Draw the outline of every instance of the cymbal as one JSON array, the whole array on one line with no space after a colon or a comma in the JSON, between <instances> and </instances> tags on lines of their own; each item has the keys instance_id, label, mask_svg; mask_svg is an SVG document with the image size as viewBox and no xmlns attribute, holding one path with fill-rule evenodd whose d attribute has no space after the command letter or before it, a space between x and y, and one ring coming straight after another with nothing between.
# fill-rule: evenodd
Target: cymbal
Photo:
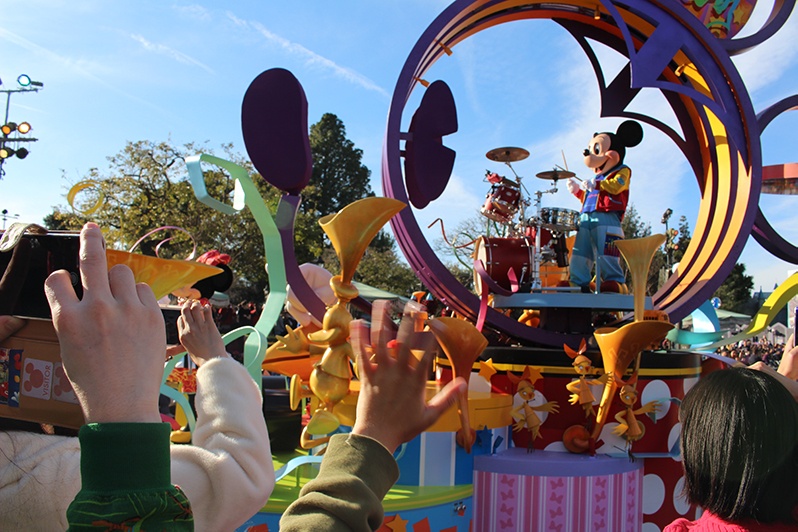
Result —
<instances>
[{"instance_id":1,"label":"cymbal","mask_svg":"<svg viewBox=\"0 0 798 532\"><path fill-rule=\"evenodd\" d=\"M490 160L498 162L513 162L523 160L527 158L530 155L528 151L522 148L514 147L504 147L491 150L486 153L486 157Z\"/></svg>"},{"instance_id":2,"label":"cymbal","mask_svg":"<svg viewBox=\"0 0 798 532\"><path fill-rule=\"evenodd\" d=\"M536 174L536 177L547 180L554 180L570 178L575 177L576 174L573 172L561 170L553 170L541 172Z\"/></svg>"}]
</instances>

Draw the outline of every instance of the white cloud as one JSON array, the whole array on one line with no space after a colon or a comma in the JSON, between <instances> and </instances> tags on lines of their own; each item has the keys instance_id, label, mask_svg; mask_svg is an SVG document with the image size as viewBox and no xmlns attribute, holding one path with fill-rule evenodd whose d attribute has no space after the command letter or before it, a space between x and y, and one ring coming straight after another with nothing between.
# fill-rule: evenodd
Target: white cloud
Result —
<instances>
[{"instance_id":1,"label":"white cloud","mask_svg":"<svg viewBox=\"0 0 798 532\"><path fill-rule=\"evenodd\" d=\"M138 34L131 34L130 37L141 45L147 51L170 58L184 64L197 66L211 74L215 73L210 67L188 55L162 44L154 43L150 41Z\"/></svg>"},{"instance_id":2,"label":"white cloud","mask_svg":"<svg viewBox=\"0 0 798 532\"><path fill-rule=\"evenodd\" d=\"M208 9L203 6L195 4L189 5L178 5L172 6L173 10L186 17L202 21L211 21L214 19Z\"/></svg>"},{"instance_id":3,"label":"white cloud","mask_svg":"<svg viewBox=\"0 0 798 532\"><path fill-rule=\"evenodd\" d=\"M120 89L107 82L103 78L92 73L90 69L96 69L100 67L82 60L75 60L69 57L56 53L4 28L0 27L0 39L4 39L32 53L45 58L49 61L60 65L64 67L66 71L73 72L97 85L104 87L109 90L126 98L164 113L166 112L164 109L152 103Z\"/></svg>"},{"instance_id":4,"label":"white cloud","mask_svg":"<svg viewBox=\"0 0 798 532\"><path fill-rule=\"evenodd\" d=\"M317 67L333 73L337 77L371 91L377 92L386 98L391 97L387 91L365 76L349 68L341 66L333 61L310 50L300 44L293 42L274 33L257 21L248 22L228 12L227 16L233 23L241 27L253 29L269 42L277 45L290 54L302 58L307 66Z\"/></svg>"}]
</instances>

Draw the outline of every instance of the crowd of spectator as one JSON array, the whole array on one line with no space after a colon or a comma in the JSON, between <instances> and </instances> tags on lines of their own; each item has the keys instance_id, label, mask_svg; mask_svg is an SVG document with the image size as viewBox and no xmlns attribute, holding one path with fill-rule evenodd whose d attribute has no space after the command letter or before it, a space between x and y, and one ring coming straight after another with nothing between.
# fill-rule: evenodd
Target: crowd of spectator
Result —
<instances>
[{"instance_id":1,"label":"crowd of spectator","mask_svg":"<svg viewBox=\"0 0 798 532\"><path fill-rule=\"evenodd\" d=\"M784 343L772 343L767 340L758 340L754 338L740 341L726 346L720 347L717 351L718 354L735 360L746 365L750 365L760 361L775 369L777 369L781 360L784 348Z\"/></svg>"}]
</instances>

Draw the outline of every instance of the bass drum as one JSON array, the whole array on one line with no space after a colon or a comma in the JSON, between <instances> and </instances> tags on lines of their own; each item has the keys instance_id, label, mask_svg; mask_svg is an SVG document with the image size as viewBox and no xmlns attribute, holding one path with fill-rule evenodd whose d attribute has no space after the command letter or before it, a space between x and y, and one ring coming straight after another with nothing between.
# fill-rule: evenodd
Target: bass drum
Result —
<instances>
[{"instance_id":1,"label":"bass drum","mask_svg":"<svg viewBox=\"0 0 798 532\"><path fill-rule=\"evenodd\" d=\"M481 260L487 273L497 284L506 289L510 290L510 282L508 274L509 268L513 269L520 285L529 284L531 280L534 257L534 240L527 237L513 238L487 237L481 236L476 243L473 258ZM477 294L482 295L482 280L475 270L474 275L474 287Z\"/></svg>"}]
</instances>

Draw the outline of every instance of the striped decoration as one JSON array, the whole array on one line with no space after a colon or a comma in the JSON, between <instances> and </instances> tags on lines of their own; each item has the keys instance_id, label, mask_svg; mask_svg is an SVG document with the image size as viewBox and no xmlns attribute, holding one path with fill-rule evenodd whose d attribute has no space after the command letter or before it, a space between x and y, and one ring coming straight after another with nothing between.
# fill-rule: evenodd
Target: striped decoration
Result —
<instances>
[{"instance_id":1,"label":"striped decoration","mask_svg":"<svg viewBox=\"0 0 798 532\"><path fill-rule=\"evenodd\" d=\"M560 477L515 475L482 471L475 471L473 528L484 532L519 531L599 532L636 531L641 529L643 524L642 501L643 471L641 462L640 468L627 472L609 475Z\"/></svg>"}]
</instances>

